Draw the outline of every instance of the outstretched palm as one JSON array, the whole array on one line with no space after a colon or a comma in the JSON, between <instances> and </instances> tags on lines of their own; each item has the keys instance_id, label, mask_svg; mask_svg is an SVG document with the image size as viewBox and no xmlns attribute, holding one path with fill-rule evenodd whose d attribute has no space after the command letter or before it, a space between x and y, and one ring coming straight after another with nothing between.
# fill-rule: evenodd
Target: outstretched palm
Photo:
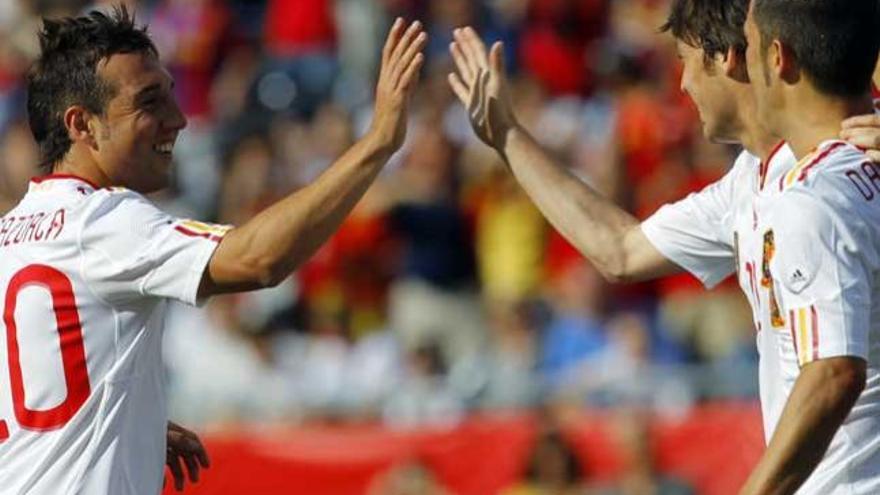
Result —
<instances>
[{"instance_id":1,"label":"outstretched palm","mask_svg":"<svg viewBox=\"0 0 880 495\"><path fill-rule=\"evenodd\" d=\"M453 91L467 109L472 126L480 139L497 150L502 151L509 131L518 125L514 114L504 71L503 46L500 42L495 43L488 54L485 45L473 29L468 27L454 30L454 41L449 47L458 72L449 74L448 80Z\"/></svg>"}]
</instances>

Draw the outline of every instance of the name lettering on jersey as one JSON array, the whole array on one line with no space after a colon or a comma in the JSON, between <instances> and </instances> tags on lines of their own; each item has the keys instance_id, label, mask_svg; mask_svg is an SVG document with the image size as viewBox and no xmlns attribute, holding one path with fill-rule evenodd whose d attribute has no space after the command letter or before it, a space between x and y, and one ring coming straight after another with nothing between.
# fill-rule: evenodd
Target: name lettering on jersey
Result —
<instances>
[{"instance_id":1,"label":"name lettering on jersey","mask_svg":"<svg viewBox=\"0 0 880 495\"><path fill-rule=\"evenodd\" d=\"M0 219L0 247L24 243L37 242L56 239L64 229L65 221L65 211L63 208L51 213L39 212L24 216L13 216Z\"/></svg>"},{"instance_id":2,"label":"name lettering on jersey","mask_svg":"<svg viewBox=\"0 0 880 495\"><path fill-rule=\"evenodd\" d=\"M880 195L880 169L878 169L878 165L872 162L863 162L861 166L847 171L845 175L866 201L872 201L878 193Z\"/></svg>"}]
</instances>

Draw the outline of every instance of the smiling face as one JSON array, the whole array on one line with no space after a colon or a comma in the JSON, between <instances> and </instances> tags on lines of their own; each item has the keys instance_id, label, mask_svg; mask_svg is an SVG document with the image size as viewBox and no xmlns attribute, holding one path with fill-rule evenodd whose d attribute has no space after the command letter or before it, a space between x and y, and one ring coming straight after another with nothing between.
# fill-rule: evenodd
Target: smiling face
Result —
<instances>
[{"instance_id":1,"label":"smiling face","mask_svg":"<svg viewBox=\"0 0 880 495\"><path fill-rule=\"evenodd\" d=\"M681 89L687 93L697 108L702 122L704 135L713 142L737 142L742 128L740 116L738 111L740 94L732 88L734 84L740 84L726 76L722 55L718 55L707 62L703 49L694 47L677 39L677 51L683 67Z\"/></svg>"},{"instance_id":2,"label":"smiling face","mask_svg":"<svg viewBox=\"0 0 880 495\"><path fill-rule=\"evenodd\" d=\"M106 176L116 184L144 193L152 192L166 187L170 181L173 145L179 133L186 125L186 120L173 95L173 82L169 74L160 65L158 59L150 54L140 53L123 53L114 55L98 65L98 75L115 89L115 96L107 102L103 116L93 118L95 140L97 144L93 153L95 160Z\"/></svg>"}]
</instances>

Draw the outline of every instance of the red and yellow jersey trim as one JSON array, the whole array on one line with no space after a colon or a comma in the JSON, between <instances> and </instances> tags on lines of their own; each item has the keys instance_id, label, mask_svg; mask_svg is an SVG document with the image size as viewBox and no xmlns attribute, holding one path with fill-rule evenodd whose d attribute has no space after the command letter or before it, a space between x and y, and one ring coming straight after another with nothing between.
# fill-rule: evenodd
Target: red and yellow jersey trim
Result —
<instances>
[{"instance_id":1,"label":"red and yellow jersey trim","mask_svg":"<svg viewBox=\"0 0 880 495\"><path fill-rule=\"evenodd\" d=\"M178 232L187 236L194 237L202 237L218 243L233 227L226 225L211 224L188 219L179 221L173 228Z\"/></svg>"},{"instance_id":2,"label":"red and yellow jersey trim","mask_svg":"<svg viewBox=\"0 0 880 495\"><path fill-rule=\"evenodd\" d=\"M819 353L818 312L813 304L807 308L799 308L790 310L789 315L789 326L794 344L794 349L798 359L799 367L817 360L821 357Z\"/></svg>"},{"instance_id":3,"label":"red and yellow jersey trim","mask_svg":"<svg viewBox=\"0 0 880 495\"><path fill-rule=\"evenodd\" d=\"M799 182L803 182L807 178L810 171L818 165L833 152L846 144L842 141L838 141L833 143L823 150L816 150L810 153L799 161L790 171L780 178L780 191L786 189Z\"/></svg>"}]
</instances>

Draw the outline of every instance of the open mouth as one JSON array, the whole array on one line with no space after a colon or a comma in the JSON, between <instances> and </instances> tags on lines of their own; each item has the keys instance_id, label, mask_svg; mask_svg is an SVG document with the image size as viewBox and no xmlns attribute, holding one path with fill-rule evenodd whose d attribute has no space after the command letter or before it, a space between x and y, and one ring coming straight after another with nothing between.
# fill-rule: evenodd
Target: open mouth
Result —
<instances>
[{"instance_id":1,"label":"open mouth","mask_svg":"<svg viewBox=\"0 0 880 495\"><path fill-rule=\"evenodd\" d=\"M153 150L159 154L171 157L174 145L174 141L170 142L159 144L153 146Z\"/></svg>"}]
</instances>

